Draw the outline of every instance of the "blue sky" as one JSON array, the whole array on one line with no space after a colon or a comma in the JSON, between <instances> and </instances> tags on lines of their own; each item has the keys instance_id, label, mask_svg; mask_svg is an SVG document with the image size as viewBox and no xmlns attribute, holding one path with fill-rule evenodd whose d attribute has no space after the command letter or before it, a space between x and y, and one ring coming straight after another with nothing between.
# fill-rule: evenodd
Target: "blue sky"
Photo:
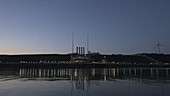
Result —
<instances>
[{"instance_id":1,"label":"blue sky","mask_svg":"<svg viewBox=\"0 0 170 96\"><path fill-rule=\"evenodd\" d=\"M153 49L156 45L156 40L159 39L161 44L165 44L165 47L161 47L161 52L170 54L170 11L170 1L168 0L0 0L0 54L5 54L44 53L71 53L71 49L72 31L75 35L75 46L86 46L86 37L89 32L90 42L90 51L95 52L99 52L105 54L130 54L151 52L157 52L157 50Z\"/></svg>"}]
</instances>

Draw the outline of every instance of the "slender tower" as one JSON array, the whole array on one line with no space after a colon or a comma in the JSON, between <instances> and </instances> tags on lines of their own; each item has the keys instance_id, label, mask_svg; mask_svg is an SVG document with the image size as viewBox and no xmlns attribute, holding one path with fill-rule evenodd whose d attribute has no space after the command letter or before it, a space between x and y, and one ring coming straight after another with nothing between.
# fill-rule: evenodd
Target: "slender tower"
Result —
<instances>
[{"instance_id":1,"label":"slender tower","mask_svg":"<svg viewBox=\"0 0 170 96\"><path fill-rule=\"evenodd\" d=\"M74 52L74 32L72 32L72 55Z\"/></svg>"},{"instance_id":2,"label":"slender tower","mask_svg":"<svg viewBox=\"0 0 170 96\"><path fill-rule=\"evenodd\" d=\"M160 45L159 40L158 38L157 43L158 52L160 55L160 49L161 43Z\"/></svg>"},{"instance_id":3,"label":"slender tower","mask_svg":"<svg viewBox=\"0 0 170 96\"><path fill-rule=\"evenodd\" d=\"M87 33L87 54L89 54L89 33Z\"/></svg>"}]
</instances>

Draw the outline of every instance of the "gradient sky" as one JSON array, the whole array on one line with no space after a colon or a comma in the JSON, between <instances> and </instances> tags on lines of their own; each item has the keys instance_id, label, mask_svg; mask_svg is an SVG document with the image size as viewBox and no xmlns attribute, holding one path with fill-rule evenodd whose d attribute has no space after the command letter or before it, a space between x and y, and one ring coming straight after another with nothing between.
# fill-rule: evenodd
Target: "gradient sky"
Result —
<instances>
[{"instance_id":1,"label":"gradient sky","mask_svg":"<svg viewBox=\"0 0 170 96\"><path fill-rule=\"evenodd\" d=\"M161 47L161 52L170 54L170 0L0 0L0 54L12 54L35 53L70 53L71 49L72 31L75 35L75 46L86 46L86 37L89 32L90 42L90 51L95 52L99 52L105 54L130 54L152 52L157 52L157 50L153 49L156 45L157 39L159 39L161 44L165 44L165 47Z\"/></svg>"}]
</instances>

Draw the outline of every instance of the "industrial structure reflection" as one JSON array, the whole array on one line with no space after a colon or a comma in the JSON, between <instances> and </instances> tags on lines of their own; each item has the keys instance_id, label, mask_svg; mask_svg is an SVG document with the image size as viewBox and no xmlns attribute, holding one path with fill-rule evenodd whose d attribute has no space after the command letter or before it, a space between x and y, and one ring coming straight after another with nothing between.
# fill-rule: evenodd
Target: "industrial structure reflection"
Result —
<instances>
[{"instance_id":1,"label":"industrial structure reflection","mask_svg":"<svg viewBox=\"0 0 170 96\"><path fill-rule=\"evenodd\" d=\"M113 81L113 82L118 79L120 80L133 81L140 83L153 84L157 84L157 85L166 83L169 84L170 84L170 68L96 68L82 69L58 68L23 68L19 69L1 69L0 72L0 82L7 81L5 80L10 80L19 79L24 81L31 80L52 81L65 80L69 80L72 87L71 88L71 94L75 94L73 93L77 90L84 92L87 96L89 88L94 84L96 85L100 85L100 82L103 81ZM93 82L94 80L95 82L95 83Z\"/></svg>"},{"instance_id":2,"label":"industrial structure reflection","mask_svg":"<svg viewBox=\"0 0 170 96\"><path fill-rule=\"evenodd\" d=\"M117 78L121 78L125 77L130 79L135 78L140 78L142 79L147 78L149 79L163 77L169 77L170 72L170 68L101 68L83 69L71 69L67 68L61 69L60 68L56 69L45 69L23 68L19 70L19 76L22 78L55 78L62 79L75 80L84 78L86 81L87 79L94 80L111 80Z\"/></svg>"},{"instance_id":3,"label":"industrial structure reflection","mask_svg":"<svg viewBox=\"0 0 170 96\"><path fill-rule=\"evenodd\" d=\"M57 79L58 80L62 79L78 81L78 80L82 81L93 80L102 80L106 81L108 80L110 81L116 79L132 79L136 80L143 79L152 79L157 80L157 78L161 79L162 78L166 79L165 78L169 79L170 77L170 68L98 68L82 69L78 69L62 68L64 69L58 68L37 68L23 68L19 69L1 69L0 72L0 77L6 76L5 77L9 76L12 77L12 76L16 76L20 78L25 78L44 79L45 80L49 79L53 80Z\"/></svg>"}]
</instances>

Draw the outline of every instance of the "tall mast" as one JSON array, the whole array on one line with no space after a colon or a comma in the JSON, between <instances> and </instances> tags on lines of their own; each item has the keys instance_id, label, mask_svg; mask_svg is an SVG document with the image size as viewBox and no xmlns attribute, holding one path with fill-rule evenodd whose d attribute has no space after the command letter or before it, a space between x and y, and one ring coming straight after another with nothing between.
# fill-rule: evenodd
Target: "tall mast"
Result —
<instances>
[{"instance_id":1,"label":"tall mast","mask_svg":"<svg viewBox=\"0 0 170 96\"><path fill-rule=\"evenodd\" d=\"M161 46L159 42L159 38L157 41L158 52L160 55L160 46Z\"/></svg>"},{"instance_id":2,"label":"tall mast","mask_svg":"<svg viewBox=\"0 0 170 96\"><path fill-rule=\"evenodd\" d=\"M74 32L72 32L72 53L74 53Z\"/></svg>"},{"instance_id":3,"label":"tall mast","mask_svg":"<svg viewBox=\"0 0 170 96\"><path fill-rule=\"evenodd\" d=\"M87 33L87 55L89 52L89 33Z\"/></svg>"}]
</instances>

